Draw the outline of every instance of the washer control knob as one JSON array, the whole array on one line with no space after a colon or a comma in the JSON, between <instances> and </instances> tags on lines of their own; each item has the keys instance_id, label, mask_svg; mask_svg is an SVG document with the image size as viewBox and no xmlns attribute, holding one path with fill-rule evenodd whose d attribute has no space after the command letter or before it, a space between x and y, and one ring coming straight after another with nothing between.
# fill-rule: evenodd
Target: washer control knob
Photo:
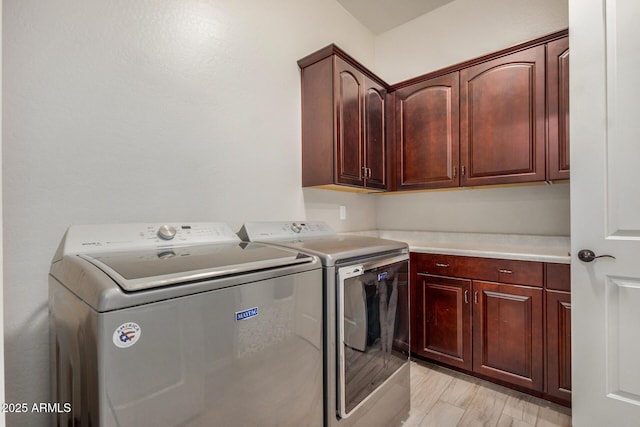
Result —
<instances>
[{"instance_id":1,"label":"washer control knob","mask_svg":"<svg viewBox=\"0 0 640 427\"><path fill-rule=\"evenodd\" d=\"M176 234L176 229L174 226L168 225L162 225L159 229L157 233L158 237L159 237L164 240L170 240L174 238Z\"/></svg>"},{"instance_id":2,"label":"washer control knob","mask_svg":"<svg viewBox=\"0 0 640 427\"><path fill-rule=\"evenodd\" d=\"M291 228L292 231L296 233L300 233L302 230L302 226L300 224L296 223L292 223Z\"/></svg>"}]
</instances>

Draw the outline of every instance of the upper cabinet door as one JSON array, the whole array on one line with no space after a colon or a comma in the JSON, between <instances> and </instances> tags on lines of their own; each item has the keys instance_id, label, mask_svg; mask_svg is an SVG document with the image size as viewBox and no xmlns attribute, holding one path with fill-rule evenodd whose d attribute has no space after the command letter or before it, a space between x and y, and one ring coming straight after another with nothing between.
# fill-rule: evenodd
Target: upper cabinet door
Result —
<instances>
[{"instance_id":1,"label":"upper cabinet door","mask_svg":"<svg viewBox=\"0 0 640 427\"><path fill-rule=\"evenodd\" d=\"M386 89L365 76L364 81L365 88L364 103L364 111L365 167L366 187L373 188L386 189L387 185L386 174L387 159L386 152L387 148L385 134L385 115L386 117L385 105Z\"/></svg>"},{"instance_id":2,"label":"upper cabinet door","mask_svg":"<svg viewBox=\"0 0 640 427\"><path fill-rule=\"evenodd\" d=\"M398 154L397 167L397 189L426 189L458 186L459 144L459 72L454 72L449 74L411 85L396 91L396 133Z\"/></svg>"},{"instance_id":3,"label":"upper cabinet door","mask_svg":"<svg viewBox=\"0 0 640 427\"><path fill-rule=\"evenodd\" d=\"M569 179L569 60L569 41L566 37L552 42L547 45L547 84L548 92L547 96L548 110L548 176L548 180Z\"/></svg>"},{"instance_id":4,"label":"upper cabinet door","mask_svg":"<svg viewBox=\"0 0 640 427\"><path fill-rule=\"evenodd\" d=\"M461 70L460 78L461 110L460 132L461 138L461 185L466 186L535 181L545 180L545 46L537 46Z\"/></svg>"},{"instance_id":5,"label":"upper cabinet door","mask_svg":"<svg viewBox=\"0 0 640 427\"><path fill-rule=\"evenodd\" d=\"M335 88L335 103L337 122L336 155L336 182L351 185L364 185L361 117L362 117L362 74L355 68L348 64L340 58L336 57L336 76L337 84Z\"/></svg>"}]
</instances>

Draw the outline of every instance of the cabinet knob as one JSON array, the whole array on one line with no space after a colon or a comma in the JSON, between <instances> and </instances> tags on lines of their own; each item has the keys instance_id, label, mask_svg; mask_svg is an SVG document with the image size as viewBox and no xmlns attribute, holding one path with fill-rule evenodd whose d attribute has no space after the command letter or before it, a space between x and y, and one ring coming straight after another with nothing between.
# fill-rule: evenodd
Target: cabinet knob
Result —
<instances>
[{"instance_id":1,"label":"cabinet knob","mask_svg":"<svg viewBox=\"0 0 640 427\"><path fill-rule=\"evenodd\" d=\"M578 252L578 257L581 261L586 262L591 262L598 258L608 258L617 259L613 256L608 254L596 256L596 255L592 250L588 249L583 249Z\"/></svg>"}]
</instances>

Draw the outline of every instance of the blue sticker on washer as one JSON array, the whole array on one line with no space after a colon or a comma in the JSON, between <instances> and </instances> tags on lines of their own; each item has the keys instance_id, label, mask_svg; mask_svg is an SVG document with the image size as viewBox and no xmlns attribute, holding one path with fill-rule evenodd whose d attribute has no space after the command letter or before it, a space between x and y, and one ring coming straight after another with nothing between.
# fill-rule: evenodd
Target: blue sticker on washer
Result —
<instances>
[{"instance_id":1,"label":"blue sticker on washer","mask_svg":"<svg viewBox=\"0 0 640 427\"><path fill-rule=\"evenodd\" d=\"M241 311L235 312L236 320L236 321L245 320L250 318L255 317L258 315L258 306L253 308Z\"/></svg>"},{"instance_id":2,"label":"blue sticker on washer","mask_svg":"<svg viewBox=\"0 0 640 427\"><path fill-rule=\"evenodd\" d=\"M387 279L388 275L388 273L386 272L382 272L384 273L379 273L378 276L378 281L384 280Z\"/></svg>"}]
</instances>

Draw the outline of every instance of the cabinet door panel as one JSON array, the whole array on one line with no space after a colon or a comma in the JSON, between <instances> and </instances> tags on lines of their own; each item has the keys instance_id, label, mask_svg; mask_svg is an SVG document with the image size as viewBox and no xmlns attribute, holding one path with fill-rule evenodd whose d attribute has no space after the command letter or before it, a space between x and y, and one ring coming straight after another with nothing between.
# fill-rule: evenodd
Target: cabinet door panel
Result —
<instances>
[{"instance_id":1,"label":"cabinet door panel","mask_svg":"<svg viewBox=\"0 0 640 427\"><path fill-rule=\"evenodd\" d=\"M461 163L466 170L460 181L462 186L545 180L545 46L538 46L465 69L461 71Z\"/></svg>"},{"instance_id":2,"label":"cabinet door panel","mask_svg":"<svg viewBox=\"0 0 640 427\"><path fill-rule=\"evenodd\" d=\"M365 85L366 89L365 100L365 155L366 159L365 163L365 167L369 168L370 173L366 181L366 186L375 188L386 189L386 162L385 113L385 100L386 90L380 85L378 85L369 79L365 77Z\"/></svg>"},{"instance_id":3,"label":"cabinet door panel","mask_svg":"<svg viewBox=\"0 0 640 427\"><path fill-rule=\"evenodd\" d=\"M569 151L569 42L568 37L548 43L547 49L547 78L548 128L548 179L552 180L559 179L569 179L570 160Z\"/></svg>"},{"instance_id":4,"label":"cabinet door panel","mask_svg":"<svg viewBox=\"0 0 640 427\"><path fill-rule=\"evenodd\" d=\"M471 280L425 275L418 275L418 304L416 308L423 313L423 320L417 338L417 350L419 354L454 366L470 370L472 365L471 306L470 302Z\"/></svg>"},{"instance_id":5,"label":"cabinet door panel","mask_svg":"<svg viewBox=\"0 0 640 427\"><path fill-rule=\"evenodd\" d=\"M361 121L360 123L362 105L361 94L361 84L360 73L355 69L339 58L336 58L337 88L336 98L337 134L336 149L337 155L336 182L345 184L358 185L363 185L362 166L363 167Z\"/></svg>"},{"instance_id":6,"label":"cabinet door panel","mask_svg":"<svg viewBox=\"0 0 640 427\"><path fill-rule=\"evenodd\" d=\"M474 289L474 351L473 370L478 373L542 392L543 381L542 289L486 282L475 281L473 285Z\"/></svg>"},{"instance_id":7,"label":"cabinet door panel","mask_svg":"<svg viewBox=\"0 0 640 427\"><path fill-rule=\"evenodd\" d=\"M571 403L571 297L569 292L547 291L546 296L547 313L546 311L547 327L547 368L545 393L563 400L567 403Z\"/></svg>"},{"instance_id":8,"label":"cabinet door panel","mask_svg":"<svg viewBox=\"0 0 640 427\"><path fill-rule=\"evenodd\" d=\"M397 124L396 135L400 152L398 163L398 188L403 189L453 187L458 185L459 143L459 73L455 72L401 89L396 94L396 106Z\"/></svg>"}]
</instances>

